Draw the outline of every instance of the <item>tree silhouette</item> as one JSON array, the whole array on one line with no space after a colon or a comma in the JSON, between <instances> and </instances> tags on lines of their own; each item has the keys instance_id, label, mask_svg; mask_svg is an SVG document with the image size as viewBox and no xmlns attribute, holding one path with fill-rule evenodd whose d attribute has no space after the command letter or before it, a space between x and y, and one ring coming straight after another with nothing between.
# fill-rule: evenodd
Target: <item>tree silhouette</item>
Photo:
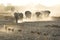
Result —
<instances>
[{"instance_id":1,"label":"tree silhouette","mask_svg":"<svg viewBox=\"0 0 60 40\"><path fill-rule=\"evenodd\" d=\"M26 18L31 18L31 12L30 11L26 11L25 14Z\"/></svg>"}]
</instances>

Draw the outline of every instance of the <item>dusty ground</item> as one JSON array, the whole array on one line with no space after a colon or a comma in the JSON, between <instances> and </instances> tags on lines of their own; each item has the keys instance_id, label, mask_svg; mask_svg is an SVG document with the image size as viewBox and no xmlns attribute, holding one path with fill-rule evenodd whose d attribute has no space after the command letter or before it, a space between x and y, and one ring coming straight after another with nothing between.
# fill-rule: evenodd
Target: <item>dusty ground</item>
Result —
<instances>
[{"instance_id":1,"label":"dusty ground","mask_svg":"<svg viewBox=\"0 0 60 40\"><path fill-rule=\"evenodd\" d=\"M5 23L1 24L2 22L0 23L0 40L60 40L60 21L24 22L25 23L15 24L15 23L9 23L9 22L5 22ZM9 28L10 27L12 28L13 27L14 31L8 31L8 30L4 29L4 25L6 25ZM50 26L49 25L55 25L55 26L52 26L52 27ZM56 25L58 25L57 27ZM5 24L3 25L3 24ZM48 25L48 26L47 26ZM3 30L2 30L3 29ZM1 30L2 30L2 31ZM5 31L4 31L5 30Z\"/></svg>"}]
</instances>

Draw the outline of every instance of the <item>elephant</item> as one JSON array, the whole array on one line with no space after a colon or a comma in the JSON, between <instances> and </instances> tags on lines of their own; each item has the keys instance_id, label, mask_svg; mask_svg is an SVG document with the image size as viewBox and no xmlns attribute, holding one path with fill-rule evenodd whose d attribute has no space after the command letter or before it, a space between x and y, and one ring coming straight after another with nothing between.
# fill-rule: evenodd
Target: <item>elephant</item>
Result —
<instances>
[{"instance_id":1,"label":"elephant","mask_svg":"<svg viewBox=\"0 0 60 40\"><path fill-rule=\"evenodd\" d=\"M17 24L18 22L19 18L21 21L23 18L23 13L19 13L15 12L14 15L16 22Z\"/></svg>"},{"instance_id":2,"label":"elephant","mask_svg":"<svg viewBox=\"0 0 60 40\"><path fill-rule=\"evenodd\" d=\"M25 14L26 18L31 18L31 14L33 14L29 11L25 11Z\"/></svg>"},{"instance_id":3,"label":"elephant","mask_svg":"<svg viewBox=\"0 0 60 40\"><path fill-rule=\"evenodd\" d=\"M41 13L40 12L36 12L35 14L38 19L41 15Z\"/></svg>"},{"instance_id":4,"label":"elephant","mask_svg":"<svg viewBox=\"0 0 60 40\"><path fill-rule=\"evenodd\" d=\"M42 11L43 13L42 14L46 17L48 17L49 16L51 12L48 10Z\"/></svg>"},{"instance_id":5,"label":"elephant","mask_svg":"<svg viewBox=\"0 0 60 40\"><path fill-rule=\"evenodd\" d=\"M23 18L23 13L18 13L19 19L22 20Z\"/></svg>"},{"instance_id":6,"label":"elephant","mask_svg":"<svg viewBox=\"0 0 60 40\"><path fill-rule=\"evenodd\" d=\"M14 15L16 22L17 24L18 22L18 13L16 12L15 11Z\"/></svg>"}]
</instances>

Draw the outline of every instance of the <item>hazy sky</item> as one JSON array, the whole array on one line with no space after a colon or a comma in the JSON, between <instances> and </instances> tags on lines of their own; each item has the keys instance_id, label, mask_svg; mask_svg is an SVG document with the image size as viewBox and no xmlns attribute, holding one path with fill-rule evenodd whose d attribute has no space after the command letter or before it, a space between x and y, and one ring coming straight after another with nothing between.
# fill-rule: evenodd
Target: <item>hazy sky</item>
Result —
<instances>
[{"instance_id":1,"label":"hazy sky","mask_svg":"<svg viewBox=\"0 0 60 40\"><path fill-rule=\"evenodd\" d=\"M47 6L52 6L58 4L60 4L60 0L0 0L0 4L3 3L4 5L8 5L6 4L10 3L14 5L22 5L33 4L41 4Z\"/></svg>"}]
</instances>

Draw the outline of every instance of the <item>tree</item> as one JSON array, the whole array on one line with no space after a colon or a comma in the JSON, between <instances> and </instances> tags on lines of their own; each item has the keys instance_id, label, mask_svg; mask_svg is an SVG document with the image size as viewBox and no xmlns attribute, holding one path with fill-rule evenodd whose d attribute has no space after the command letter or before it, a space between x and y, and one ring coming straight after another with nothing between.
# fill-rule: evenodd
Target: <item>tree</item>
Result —
<instances>
[{"instance_id":1,"label":"tree","mask_svg":"<svg viewBox=\"0 0 60 40\"><path fill-rule=\"evenodd\" d=\"M31 12L30 11L26 11L25 14L26 18L31 18Z\"/></svg>"}]
</instances>

